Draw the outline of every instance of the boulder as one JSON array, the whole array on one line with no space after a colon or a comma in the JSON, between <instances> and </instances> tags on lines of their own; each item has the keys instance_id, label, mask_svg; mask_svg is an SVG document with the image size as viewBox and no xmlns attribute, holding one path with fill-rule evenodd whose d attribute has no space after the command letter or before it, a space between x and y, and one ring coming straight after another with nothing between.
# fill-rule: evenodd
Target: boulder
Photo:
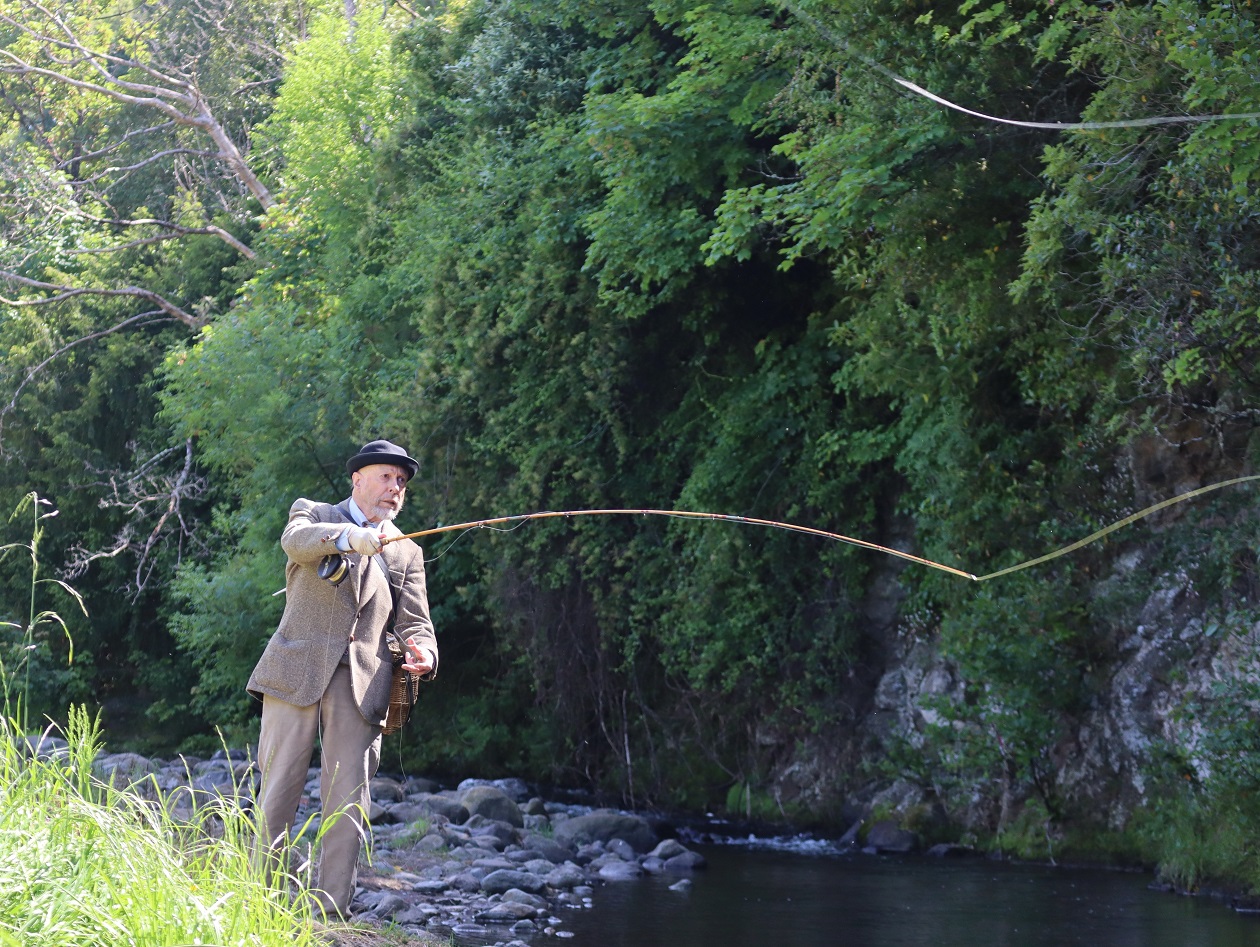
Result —
<instances>
[{"instance_id":1,"label":"boulder","mask_svg":"<svg viewBox=\"0 0 1260 947\"><path fill-rule=\"evenodd\" d=\"M369 781L369 793L372 801L384 804L403 802L406 797L403 785L399 781L385 777L375 777Z\"/></svg>"},{"instance_id":2,"label":"boulder","mask_svg":"<svg viewBox=\"0 0 1260 947\"><path fill-rule=\"evenodd\" d=\"M642 870L637 864L616 859L607 863L600 867L597 874L601 880L614 882L635 880L643 874Z\"/></svg>"},{"instance_id":3,"label":"boulder","mask_svg":"<svg viewBox=\"0 0 1260 947\"><path fill-rule=\"evenodd\" d=\"M568 863L555 868L545 876L546 883L552 887L560 889L573 888L585 884L588 876L577 866L572 863Z\"/></svg>"},{"instance_id":4,"label":"boulder","mask_svg":"<svg viewBox=\"0 0 1260 947\"><path fill-rule=\"evenodd\" d=\"M489 780L473 778L465 779L459 783L458 790L462 792L472 788L481 788L486 787L499 789L516 802L523 802L530 798L530 792L524 781L518 778L512 777L501 779Z\"/></svg>"},{"instance_id":5,"label":"boulder","mask_svg":"<svg viewBox=\"0 0 1260 947\"><path fill-rule=\"evenodd\" d=\"M913 851L917 846L917 836L912 832L902 828L895 822L887 820L874 823L869 829L866 839L866 848L879 852L902 853Z\"/></svg>"},{"instance_id":6,"label":"boulder","mask_svg":"<svg viewBox=\"0 0 1260 947\"><path fill-rule=\"evenodd\" d=\"M495 923L510 923L525 919L531 919L539 915L538 909L526 904L505 900L493 905L486 910L476 914L474 919Z\"/></svg>"},{"instance_id":7,"label":"boulder","mask_svg":"<svg viewBox=\"0 0 1260 947\"><path fill-rule=\"evenodd\" d=\"M670 858L688 851L677 839L670 838L661 841L648 855L664 860Z\"/></svg>"},{"instance_id":8,"label":"boulder","mask_svg":"<svg viewBox=\"0 0 1260 947\"><path fill-rule=\"evenodd\" d=\"M664 869L671 871L689 871L707 867L707 860L701 855L693 851L686 850L680 853L664 860Z\"/></svg>"},{"instance_id":9,"label":"boulder","mask_svg":"<svg viewBox=\"0 0 1260 947\"><path fill-rule=\"evenodd\" d=\"M408 798L416 805L430 813L441 816L454 824L464 824L470 816L469 810L459 801L442 795L424 794L416 794Z\"/></svg>"},{"instance_id":10,"label":"boulder","mask_svg":"<svg viewBox=\"0 0 1260 947\"><path fill-rule=\"evenodd\" d=\"M522 813L518 805L507 793L495 786L478 785L468 789L462 793L459 801L471 816L481 815L488 819L507 823L518 828L523 828L524 822Z\"/></svg>"},{"instance_id":11,"label":"boulder","mask_svg":"<svg viewBox=\"0 0 1260 947\"><path fill-rule=\"evenodd\" d=\"M482 891L488 894L502 894L513 888L535 894L545 889L546 883L544 879L536 875L511 869L499 869L490 873L483 878L480 885Z\"/></svg>"},{"instance_id":12,"label":"boulder","mask_svg":"<svg viewBox=\"0 0 1260 947\"><path fill-rule=\"evenodd\" d=\"M649 853L658 842L656 834L644 818L611 810L598 810L587 814L573 817L555 824L554 833L556 842L573 847L592 842L606 843L613 839L620 839L630 844L635 852Z\"/></svg>"},{"instance_id":13,"label":"boulder","mask_svg":"<svg viewBox=\"0 0 1260 947\"><path fill-rule=\"evenodd\" d=\"M555 864L560 864L571 858L572 850L560 844L553 839L536 833L529 833L522 839L522 845L527 851L535 853L539 856Z\"/></svg>"}]
</instances>

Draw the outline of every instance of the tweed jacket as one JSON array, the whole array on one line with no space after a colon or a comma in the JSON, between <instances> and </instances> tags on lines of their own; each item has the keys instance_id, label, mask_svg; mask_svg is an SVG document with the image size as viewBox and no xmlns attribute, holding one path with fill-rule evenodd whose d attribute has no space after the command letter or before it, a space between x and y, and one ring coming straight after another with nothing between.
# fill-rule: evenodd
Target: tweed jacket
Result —
<instances>
[{"instance_id":1,"label":"tweed jacket","mask_svg":"<svg viewBox=\"0 0 1260 947\"><path fill-rule=\"evenodd\" d=\"M337 553L336 541L353 523L347 499L336 505L298 498L293 504L280 542L288 558L286 569L286 606L278 628L269 641L246 686L257 697L268 694L296 706L307 706L320 701L347 647L353 695L363 717L371 722L384 724L392 677L392 664L386 632L394 603L389 583L374 558L351 552L342 553L350 567L348 576L337 586L319 577L317 570L322 557ZM385 545L380 555L389 567L398 596L395 628L404 639L418 635L420 646L432 652L436 665L438 649L428 607L423 552L413 540L401 540ZM385 524L386 536L401 534L392 522Z\"/></svg>"}]
</instances>

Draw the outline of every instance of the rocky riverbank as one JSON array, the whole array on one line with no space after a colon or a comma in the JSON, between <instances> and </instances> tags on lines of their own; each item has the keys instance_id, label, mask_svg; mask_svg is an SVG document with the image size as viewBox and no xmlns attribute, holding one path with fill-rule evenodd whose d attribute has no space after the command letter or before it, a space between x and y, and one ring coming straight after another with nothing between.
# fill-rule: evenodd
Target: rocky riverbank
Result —
<instances>
[{"instance_id":1,"label":"rocky riverbank","mask_svg":"<svg viewBox=\"0 0 1260 947\"><path fill-rule=\"evenodd\" d=\"M380 775L371 782L371 841L360 864L359 884L351 908L354 922L463 944L520 947L549 938L566 938L565 914L592 906L601 885L632 882L650 873L669 877L675 889L684 892L706 860L680 842L667 824L632 813L547 800L533 794L521 779L467 780L450 789L424 778ZM206 806L251 808L258 783L258 768L245 751L221 751L209 760L184 755L172 760L152 759L131 753L99 754L93 765L95 775L162 805L174 819L192 821ZM311 768L298 816L295 842L302 847L318 834L319 769ZM54 755L64 750L63 741L45 737L38 744L39 755Z\"/></svg>"}]
</instances>

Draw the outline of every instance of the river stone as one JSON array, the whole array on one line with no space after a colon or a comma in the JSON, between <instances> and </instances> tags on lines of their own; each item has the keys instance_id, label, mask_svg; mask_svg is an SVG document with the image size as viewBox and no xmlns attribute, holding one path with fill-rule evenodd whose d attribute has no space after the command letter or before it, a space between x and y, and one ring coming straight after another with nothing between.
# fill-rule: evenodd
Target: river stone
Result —
<instances>
[{"instance_id":1,"label":"river stone","mask_svg":"<svg viewBox=\"0 0 1260 947\"><path fill-rule=\"evenodd\" d=\"M612 852L607 852L592 861L585 868L591 872L597 872L607 865L614 864L626 863L627 860ZM637 860L628 860L632 863L638 865Z\"/></svg>"},{"instance_id":2,"label":"river stone","mask_svg":"<svg viewBox=\"0 0 1260 947\"><path fill-rule=\"evenodd\" d=\"M510 901L528 905L534 908L542 910L548 908L548 902L543 898L516 888L512 888L502 894L502 900L506 902Z\"/></svg>"},{"instance_id":3,"label":"river stone","mask_svg":"<svg viewBox=\"0 0 1260 947\"><path fill-rule=\"evenodd\" d=\"M499 922L512 922L538 916L538 910L527 904L516 902L502 901L486 910L476 914L475 918L480 921Z\"/></svg>"},{"instance_id":4,"label":"river stone","mask_svg":"<svg viewBox=\"0 0 1260 947\"><path fill-rule=\"evenodd\" d=\"M474 838L481 836L490 836L499 840L504 846L516 842L519 837L518 829L506 821L498 821L490 819L479 814L474 814L464 826Z\"/></svg>"},{"instance_id":5,"label":"river stone","mask_svg":"<svg viewBox=\"0 0 1260 947\"><path fill-rule=\"evenodd\" d=\"M669 838L661 841L648 855L664 860L670 858L688 851L677 839Z\"/></svg>"},{"instance_id":6,"label":"river stone","mask_svg":"<svg viewBox=\"0 0 1260 947\"><path fill-rule=\"evenodd\" d=\"M879 852L904 853L913 851L917 843L915 834L900 827L897 823L890 820L884 820L873 824L867 833L866 842L866 847Z\"/></svg>"},{"instance_id":7,"label":"river stone","mask_svg":"<svg viewBox=\"0 0 1260 947\"><path fill-rule=\"evenodd\" d=\"M414 905L406 910L395 915L392 921L399 925L410 925L423 926L430 918L440 914L440 909L426 904Z\"/></svg>"},{"instance_id":8,"label":"river stone","mask_svg":"<svg viewBox=\"0 0 1260 947\"><path fill-rule=\"evenodd\" d=\"M416 805L432 814L442 816L454 824L463 824L470 818L470 812L460 801L440 795L428 794L414 794L410 798Z\"/></svg>"},{"instance_id":9,"label":"river stone","mask_svg":"<svg viewBox=\"0 0 1260 947\"><path fill-rule=\"evenodd\" d=\"M636 864L617 859L606 864L598 869L598 876L601 880L614 882L638 879L642 874L640 867Z\"/></svg>"},{"instance_id":10,"label":"river stone","mask_svg":"<svg viewBox=\"0 0 1260 947\"><path fill-rule=\"evenodd\" d=\"M587 879L586 873L577 866L571 863L557 866L545 876L546 884L556 888L572 888L584 884Z\"/></svg>"},{"instance_id":11,"label":"river stone","mask_svg":"<svg viewBox=\"0 0 1260 947\"><path fill-rule=\"evenodd\" d=\"M633 861L637 860L636 853L630 843L621 838L613 838L608 841L606 848L607 851L616 855L626 861Z\"/></svg>"},{"instance_id":12,"label":"river stone","mask_svg":"<svg viewBox=\"0 0 1260 947\"><path fill-rule=\"evenodd\" d=\"M399 913L408 910L411 906L409 902L400 896L390 893L385 896L372 908L370 913L381 919L390 918Z\"/></svg>"},{"instance_id":13,"label":"river stone","mask_svg":"<svg viewBox=\"0 0 1260 947\"><path fill-rule=\"evenodd\" d=\"M480 885L481 890L488 894L501 894L513 888L517 888L530 893L537 893L543 890L547 886L545 880L536 875L511 869L499 869L490 873L483 878Z\"/></svg>"},{"instance_id":14,"label":"river stone","mask_svg":"<svg viewBox=\"0 0 1260 947\"><path fill-rule=\"evenodd\" d=\"M522 843L523 847L528 851L535 852L540 856L556 864L561 864L570 858L572 854L571 850L565 846L560 844L551 838L535 833L527 833Z\"/></svg>"},{"instance_id":15,"label":"river stone","mask_svg":"<svg viewBox=\"0 0 1260 947\"><path fill-rule=\"evenodd\" d=\"M658 840L655 833L644 818L610 810L598 810L591 813L571 818L555 824L554 833L557 842L574 847L586 842L606 842L617 837L628 842L635 852L648 852L657 844Z\"/></svg>"},{"instance_id":16,"label":"river stone","mask_svg":"<svg viewBox=\"0 0 1260 947\"><path fill-rule=\"evenodd\" d=\"M415 794L432 794L437 792L439 788L439 784L434 780L426 778L410 776L405 780L404 787L408 795Z\"/></svg>"},{"instance_id":17,"label":"river stone","mask_svg":"<svg viewBox=\"0 0 1260 947\"><path fill-rule=\"evenodd\" d=\"M513 777L491 780L472 778L461 781L458 786L458 790L462 792L472 788L490 787L498 789L506 794L515 802L521 802L526 800L531 796L528 787L523 780Z\"/></svg>"},{"instance_id":18,"label":"river stone","mask_svg":"<svg viewBox=\"0 0 1260 947\"><path fill-rule=\"evenodd\" d=\"M408 801L397 803L387 804L386 808L396 821L407 824L412 824L423 821L428 822L432 816L431 811L416 803Z\"/></svg>"},{"instance_id":19,"label":"river stone","mask_svg":"<svg viewBox=\"0 0 1260 947\"><path fill-rule=\"evenodd\" d=\"M707 862L702 854L687 850L664 861L664 869L671 871L688 871L707 867Z\"/></svg>"},{"instance_id":20,"label":"river stone","mask_svg":"<svg viewBox=\"0 0 1260 947\"><path fill-rule=\"evenodd\" d=\"M148 759L136 753L99 754L92 764L93 774L104 780L122 786L130 784L158 771L157 767Z\"/></svg>"},{"instance_id":21,"label":"river stone","mask_svg":"<svg viewBox=\"0 0 1260 947\"><path fill-rule=\"evenodd\" d=\"M418 893L430 895L442 894L449 886L448 881L441 879L426 879L415 883L412 890Z\"/></svg>"},{"instance_id":22,"label":"river stone","mask_svg":"<svg viewBox=\"0 0 1260 947\"><path fill-rule=\"evenodd\" d=\"M440 816L448 822L455 825L460 825L469 820L469 813L462 802L448 796L438 796L431 793L417 792L407 798L407 803L414 806L426 814L432 816Z\"/></svg>"},{"instance_id":23,"label":"river stone","mask_svg":"<svg viewBox=\"0 0 1260 947\"><path fill-rule=\"evenodd\" d=\"M369 791L372 801L384 804L402 802L406 797L403 785L396 780L385 777L375 777L369 781Z\"/></svg>"},{"instance_id":24,"label":"river stone","mask_svg":"<svg viewBox=\"0 0 1260 947\"><path fill-rule=\"evenodd\" d=\"M513 799L501 789L494 786L475 786L462 793L460 801L470 815L481 815L488 819L507 823L518 828L523 828L524 824L523 816L519 807Z\"/></svg>"},{"instance_id":25,"label":"river stone","mask_svg":"<svg viewBox=\"0 0 1260 947\"><path fill-rule=\"evenodd\" d=\"M488 943L493 942L493 932L483 925L468 923L457 923L450 928L451 932L457 943Z\"/></svg>"},{"instance_id":26,"label":"river stone","mask_svg":"<svg viewBox=\"0 0 1260 947\"><path fill-rule=\"evenodd\" d=\"M604 854L604 847L602 842L581 844L572 855L572 860L581 866L588 865L597 858Z\"/></svg>"},{"instance_id":27,"label":"river stone","mask_svg":"<svg viewBox=\"0 0 1260 947\"><path fill-rule=\"evenodd\" d=\"M20 737L14 741L21 756L28 759L33 757L44 761L56 759L62 759L68 756L70 746L66 740L47 734L28 734Z\"/></svg>"},{"instance_id":28,"label":"river stone","mask_svg":"<svg viewBox=\"0 0 1260 947\"><path fill-rule=\"evenodd\" d=\"M482 878L471 872L463 872L453 876L447 880L449 887L466 892L471 892L480 891L482 887Z\"/></svg>"},{"instance_id":29,"label":"river stone","mask_svg":"<svg viewBox=\"0 0 1260 947\"><path fill-rule=\"evenodd\" d=\"M466 833L452 828L448 826L443 826L438 828L439 833L449 847L454 848L462 847L469 843L471 837Z\"/></svg>"},{"instance_id":30,"label":"river stone","mask_svg":"<svg viewBox=\"0 0 1260 947\"><path fill-rule=\"evenodd\" d=\"M942 843L931 846L926 852L927 855L942 858L950 858L976 855L976 850L968 846L949 843Z\"/></svg>"}]
</instances>

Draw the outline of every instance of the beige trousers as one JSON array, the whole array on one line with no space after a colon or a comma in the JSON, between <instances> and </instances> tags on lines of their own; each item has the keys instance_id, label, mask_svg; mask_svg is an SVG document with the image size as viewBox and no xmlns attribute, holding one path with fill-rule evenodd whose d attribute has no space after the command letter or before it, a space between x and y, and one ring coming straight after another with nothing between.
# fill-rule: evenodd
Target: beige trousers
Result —
<instances>
[{"instance_id":1,"label":"beige trousers","mask_svg":"<svg viewBox=\"0 0 1260 947\"><path fill-rule=\"evenodd\" d=\"M285 849L303 791L316 737L322 742L320 788L322 824L312 896L325 913L346 915L354 891L357 860L366 834L365 823L370 804L368 785L379 764L381 729L363 718L352 695L348 666L339 665L320 703L300 708L268 695L264 695L258 758L263 778L257 804L258 827L257 854L266 860L270 871L283 864Z\"/></svg>"}]
</instances>

